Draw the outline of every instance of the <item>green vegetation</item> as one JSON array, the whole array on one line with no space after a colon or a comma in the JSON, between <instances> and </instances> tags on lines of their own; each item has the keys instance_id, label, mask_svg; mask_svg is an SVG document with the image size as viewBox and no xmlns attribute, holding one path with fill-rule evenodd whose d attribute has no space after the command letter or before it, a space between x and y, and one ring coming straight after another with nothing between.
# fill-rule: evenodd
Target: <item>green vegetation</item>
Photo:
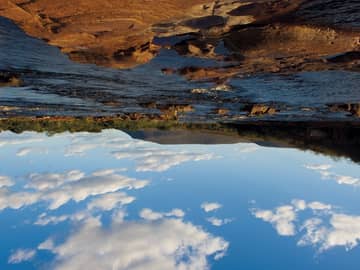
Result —
<instances>
[{"instance_id":1,"label":"green vegetation","mask_svg":"<svg viewBox=\"0 0 360 270\"><path fill-rule=\"evenodd\" d=\"M203 129L209 131L221 132L223 134L237 134L236 130L221 124L181 123L175 120L169 120L149 119L145 118L134 120L124 119L120 117L45 117L41 118L27 117L15 117L9 118L0 119L0 131L11 131L15 133L21 133L27 131L44 132L48 134L54 134L66 132L100 132L105 129L113 129L134 131L138 130L153 129L165 130L176 129L181 129L198 130Z\"/></svg>"},{"instance_id":2,"label":"green vegetation","mask_svg":"<svg viewBox=\"0 0 360 270\"><path fill-rule=\"evenodd\" d=\"M104 129L138 130L150 128L167 129L179 126L179 124L175 121L145 120L146 119L134 120L126 120L114 117L105 118L101 117L97 118L93 117L81 117L75 118L71 117L65 118L49 117L43 118L21 117L14 118L0 119L0 131L4 131L8 130L17 133L21 133L25 131L45 132L49 134L53 134L67 132L100 132Z\"/></svg>"}]
</instances>

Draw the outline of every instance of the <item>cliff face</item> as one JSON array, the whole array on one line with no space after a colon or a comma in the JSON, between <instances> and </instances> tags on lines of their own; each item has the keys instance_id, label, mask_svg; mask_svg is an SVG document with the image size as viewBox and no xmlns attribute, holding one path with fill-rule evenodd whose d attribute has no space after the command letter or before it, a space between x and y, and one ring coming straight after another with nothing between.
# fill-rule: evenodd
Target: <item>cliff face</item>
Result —
<instances>
[{"instance_id":1,"label":"cliff face","mask_svg":"<svg viewBox=\"0 0 360 270\"><path fill-rule=\"evenodd\" d=\"M56 1L48 0L0 0L0 15L9 18L15 22L28 34L45 40L50 44L58 47L73 60L118 68L129 68L150 61L158 52L161 47L171 48L183 55L237 62L225 71L211 69L211 73L203 70L199 73L195 69L178 71L191 79L202 77L214 77L222 82L229 75L265 72L295 72L307 70L324 70L338 68L358 69L358 57L343 58L347 61L328 62L327 59L333 55L358 51L360 47L359 23L360 5L358 1L316 0L234 0L194 0L190 1L176 0L109 0L103 1L79 0L75 3L71 0ZM175 44L168 42L161 44L154 42L154 37L165 38L188 35L191 37ZM219 53L217 49L223 43L228 54Z\"/></svg>"},{"instance_id":2,"label":"cliff face","mask_svg":"<svg viewBox=\"0 0 360 270\"><path fill-rule=\"evenodd\" d=\"M79 61L88 62L115 67L129 67L149 61L156 53L159 48L151 43L154 36L167 36L179 34L205 32L210 35L216 35L227 32L233 27L239 25L246 25L271 20L295 10L302 1L220 1L198 0L187 1L177 0L110 0L102 1L80 0L75 3L71 0L56 1L48 0L0 0L0 15L9 18L14 21L30 35L46 40L52 45L59 47L73 59Z\"/></svg>"},{"instance_id":3,"label":"cliff face","mask_svg":"<svg viewBox=\"0 0 360 270\"><path fill-rule=\"evenodd\" d=\"M0 0L0 15L11 19L32 36L47 40L50 44L61 48L66 53L76 60L118 67L124 67L146 62L153 57L156 48L152 48L150 42L155 34L151 30L151 25L165 21L180 18L201 15L202 4L207 4L207 0L178 1L158 0L107 0L103 1L79 0L75 2L71 0L58 1L46 0Z\"/></svg>"}]
</instances>

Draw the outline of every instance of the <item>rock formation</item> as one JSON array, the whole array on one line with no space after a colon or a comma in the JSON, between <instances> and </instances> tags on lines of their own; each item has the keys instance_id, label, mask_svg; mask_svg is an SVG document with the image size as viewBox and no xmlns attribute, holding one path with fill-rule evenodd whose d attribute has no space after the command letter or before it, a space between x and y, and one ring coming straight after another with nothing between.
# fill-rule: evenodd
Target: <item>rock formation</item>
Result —
<instances>
[{"instance_id":1,"label":"rock formation","mask_svg":"<svg viewBox=\"0 0 360 270\"><path fill-rule=\"evenodd\" d=\"M290 0L219 0L215 1L203 0L186 1L174 0L110 0L102 1L80 0L75 3L69 0L58 1L42 0L0 0L0 15L11 19L30 35L46 40L50 44L58 47L73 60L118 68L129 68L150 61L157 53L162 45L154 43L154 37L163 38L190 34L191 37L169 47L184 55L220 59L237 62L236 68L230 68L230 74L264 72L293 72L305 70L316 70L342 68L358 69L358 57L347 57L352 61L327 61L327 57L341 53L358 52L360 47L360 38L357 26L360 6L356 1L342 1L330 0L324 1ZM215 51L222 44L230 53L226 56ZM197 75L187 75L193 77Z\"/></svg>"}]
</instances>

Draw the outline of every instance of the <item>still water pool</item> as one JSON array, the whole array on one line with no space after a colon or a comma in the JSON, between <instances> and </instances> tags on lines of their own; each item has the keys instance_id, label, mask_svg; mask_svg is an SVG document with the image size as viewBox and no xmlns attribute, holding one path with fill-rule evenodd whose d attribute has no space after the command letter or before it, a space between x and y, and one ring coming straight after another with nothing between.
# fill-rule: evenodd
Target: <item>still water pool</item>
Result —
<instances>
[{"instance_id":1,"label":"still water pool","mask_svg":"<svg viewBox=\"0 0 360 270\"><path fill-rule=\"evenodd\" d=\"M360 261L358 244L360 240L360 166L347 159L337 159L307 151L287 148L265 147L250 143L207 145L162 145L132 138L127 133L117 130L106 130L100 133L65 133L49 136L45 134L29 132L18 134L7 132L0 133L0 269L218 269L359 269Z\"/></svg>"}]
</instances>

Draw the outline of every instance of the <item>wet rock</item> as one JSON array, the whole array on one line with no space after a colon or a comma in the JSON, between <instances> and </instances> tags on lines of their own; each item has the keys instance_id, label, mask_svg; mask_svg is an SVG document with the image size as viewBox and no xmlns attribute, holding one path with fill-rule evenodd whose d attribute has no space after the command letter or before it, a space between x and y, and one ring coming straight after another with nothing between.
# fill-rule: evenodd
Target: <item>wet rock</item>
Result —
<instances>
[{"instance_id":1,"label":"wet rock","mask_svg":"<svg viewBox=\"0 0 360 270\"><path fill-rule=\"evenodd\" d=\"M219 26L224 26L226 22L224 18L222 16L210 15L211 16L206 16L198 18L191 19L184 22L183 21L183 25L193 28L202 30L204 29L208 29L212 27Z\"/></svg>"},{"instance_id":2,"label":"wet rock","mask_svg":"<svg viewBox=\"0 0 360 270\"><path fill-rule=\"evenodd\" d=\"M328 57L326 60L331 63L348 63L354 61L360 60L360 51L350 51L352 52L348 52L337 54L338 55Z\"/></svg>"},{"instance_id":3,"label":"wet rock","mask_svg":"<svg viewBox=\"0 0 360 270\"><path fill-rule=\"evenodd\" d=\"M233 88L230 85L226 84L218 84L214 87L210 89L213 91L229 91Z\"/></svg>"},{"instance_id":4,"label":"wet rock","mask_svg":"<svg viewBox=\"0 0 360 270\"><path fill-rule=\"evenodd\" d=\"M13 87L21 86L22 82L19 75L14 73L4 71L0 71L0 87L4 87L8 86Z\"/></svg>"},{"instance_id":5,"label":"wet rock","mask_svg":"<svg viewBox=\"0 0 360 270\"><path fill-rule=\"evenodd\" d=\"M247 111L249 112L249 116L258 116L267 114L268 115L272 115L277 113L277 109L270 106L261 104L255 104L253 105L249 105L245 107L245 111Z\"/></svg>"},{"instance_id":6,"label":"wet rock","mask_svg":"<svg viewBox=\"0 0 360 270\"><path fill-rule=\"evenodd\" d=\"M230 111L227 109L223 108L219 108L215 110L215 113L219 115L228 115Z\"/></svg>"},{"instance_id":7,"label":"wet rock","mask_svg":"<svg viewBox=\"0 0 360 270\"><path fill-rule=\"evenodd\" d=\"M103 101L102 104L106 105L104 106L118 107L122 105L121 102L117 101Z\"/></svg>"},{"instance_id":8,"label":"wet rock","mask_svg":"<svg viewBox=\"0 0 360 270\"><path fill-rule=\"evenodd\" d=\"M172 75L176 73L176 70L171 68L162 68L161 71L163 74L168 75Z\"/></svg>"},{"instance_id":9,"label":"wet rock","mask_svg":"<svg viewBox=\"0 0 360 270\"><path fill-rule=\"evenodd\" d=\"M227 79L232 77L238 73L238 68L236 67L203 67L187 66L189 67L185 67L178 70L178 74L179 74L192 81L207 81L216 83L217 85L221 85L225 83Z\"/></svg>"},{"instance_id":10,"label":"wet rock","mask_svg":"<svg viewBox=\"0 0 360 270\"><path fill-rule=\"evenodd\" d=\"M355 71L359 69L360 65L360 60L358 54L356 43L360 36L355 32L346 32L304 25L281 25L279 24L241 29L228 33L223 39L223 46L232 53L222 60L231 61L231 64L224 67L209 67L205 68L197 67L186 67L179 70L179 74L184 76L190 80L226 81L236 76L241 76L250 74L273 73L289 74L306 71L317 71L337 69L343 69ZM195 56L199 54L199 50L191 53L187 49L184 54ZM335 57L324 62L324 55L335 55ZM345 51L349 53L341 53Z\"/></svg>"},{"instance_id":11,"label":"wet rock","mask_svg":"<svg viewBox=\"0 0 360 270\"><path fill-rule=\"evenodd\" d=\"M335 112L347 112L352 116L360 117L360 104L358 103L347 103L343 104L332 104L328 105L330 111Z\"/></svg>"},{"instance_id":12,"label":"wet rock","mask_svg":"<svg viewBox=\"0 0 360 270\"><path fill-rule=\"evenodd\" d=\"M157 103L155 102L142 102L144 103L139 103L140 106L148 109L157 109Z\"/></svg>"},{"instance_id":13,"label":"wet rock","mask_svg":"<svg viewBox=\"0 0 360 270\"><path fill-rule=\"evenodd\" d=\"M209 90L205 88L195 88L191 90L191 93L194 94L204 94L209 93Z\"/></svg>"},{"instance_id":14,"label":"wet rock","mask_svg":"<svg viewBox=\"0 0 360 270\"><path fill-rule=\"evenodd\" d=\"M211 44L206 41L200 40L186 40L176 44L171 48L175 49L180 55L188 55L200 57L215 57L216 55L215 51L216 45Z\"/></svg>"},{"instance_id":15,"label":"wet rock","mask_svg":"<svg viewBox=\"0 0 360 270\"><path fill-rule=\"evenodd\" d=\"M110 61L108 61L108 64L111 63L110 66L120 68L130 68L134 67L138 65L147 63L153 59L158 53L160 47L156 45L151 42L147 42L143 44L135 47L130 47L126 49L120 49L114 52L112 56Z\"/></svg>"},{"instance_id":16,"label":"wet rock","mask_svg":"<svg viewBox=\"0 0 360 270\"><path fill-rule=\"evenodd\" d=\"M0 106L0 110L2 113L5 112L15 111L20 109L19 107L7 106Z\"/></svg>"}]
</instances>

